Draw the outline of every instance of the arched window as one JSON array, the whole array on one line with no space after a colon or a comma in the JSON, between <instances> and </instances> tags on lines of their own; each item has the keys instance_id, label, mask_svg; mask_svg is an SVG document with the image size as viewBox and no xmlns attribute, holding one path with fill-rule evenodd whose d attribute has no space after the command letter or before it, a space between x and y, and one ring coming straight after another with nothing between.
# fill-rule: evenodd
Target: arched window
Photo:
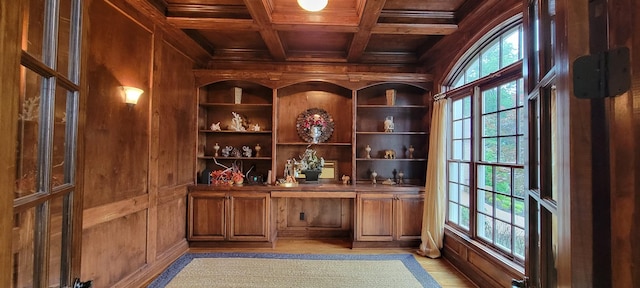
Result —
<instances>
[{"instance_id":1,"label":"arched window","mask_svg":"<svg viewBox=\"0 0 640 288\"><path fill-rule=\"evenodd\" d=\"M521 22L518 18L503 24L486 34L463 55L454 67L445 84L449 90L445 92L452 103L448 121L447 162L447 223L455 229L516 262L523 263L525 252L525 190L524 175L526 112L524 108L525 97L522 74L522 38L523 30Z\"/></svg>"}]
</instances>

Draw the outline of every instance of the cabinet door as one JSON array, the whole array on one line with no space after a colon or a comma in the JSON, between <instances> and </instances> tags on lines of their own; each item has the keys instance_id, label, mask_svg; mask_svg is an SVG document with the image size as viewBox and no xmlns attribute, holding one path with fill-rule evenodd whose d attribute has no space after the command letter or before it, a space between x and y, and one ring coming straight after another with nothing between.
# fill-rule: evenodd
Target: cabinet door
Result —
<instances>
[{"instance_id":1,"label":"cabinet door","mask_svg":"<svg viewBox=\"0 0 640 288\"><path fill-rule=\"evenodd\" d=\"M393 208L394 198L394 194L359 194L357 200L357 207L356 240L361 241L393 241L393 218L394 213Z\"/></svg>"},{"instance_id":2,"label":"cabinet door","mask_svg":"<svg viewBox=\"0 0 640 288\"><path fill-rule=\"evenodd\" d=\"M270 198L268 193L243 193L232 193L230 200L230 223L229 240L236 241L269 241L269 224Z\"/></svg>"},{"instance_id":3,"label":"cabinet door","mask_svg":"<svg viewBox=\"0 0 640 288\"><path fill-rule=\"evenodd\" d=\"M226 193L210 192L191 192L188 197L188 224L189 228L188 235L188 240L217 241L223 241L226 237Z\"/></svg>"},{"instance_id":4,"label":"cabinet door","mask_svg":"<svg viewBox=\"0 0 640 288\"><path fill-rule=\"evenodd\" d=\"M419 240L421 235L424 204L424 194L418 195L398 195L396 198L396 209L397 213L396 218L396 240Z\"/></svg>"}]
</instances>

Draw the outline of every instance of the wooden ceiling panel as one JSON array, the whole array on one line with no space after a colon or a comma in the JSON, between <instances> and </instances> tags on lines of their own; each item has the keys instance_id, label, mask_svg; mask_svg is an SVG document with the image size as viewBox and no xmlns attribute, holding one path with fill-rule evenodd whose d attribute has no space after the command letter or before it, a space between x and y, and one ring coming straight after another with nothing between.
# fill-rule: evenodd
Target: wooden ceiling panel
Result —
<instances>
[{"instance_id":1,"label":"wooden ceiling panel","mask_svg":"<svg viewBox=\"0 0 640 288\"><path fill-rule=\"evenodd\" d=\"M167 22L185 33L212 55L211 61L275 61L344 62L369 65L403 65L420 66L421 55L439 41L443 36L455 32L467 9L476 1L470 0L330 0L326 8L318 12L308 12L299 7L296 0L162 0L166 5L165 14Z\"/></svg>"}]
</instances>

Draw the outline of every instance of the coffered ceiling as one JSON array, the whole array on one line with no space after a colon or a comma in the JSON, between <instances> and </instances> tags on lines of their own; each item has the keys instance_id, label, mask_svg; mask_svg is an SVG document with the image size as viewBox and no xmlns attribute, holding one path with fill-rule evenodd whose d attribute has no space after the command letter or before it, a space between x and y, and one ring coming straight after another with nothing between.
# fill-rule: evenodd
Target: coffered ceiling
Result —
<instances>
[{"instance_id":1,"label":"coffered ceiling","mask_svg":"<svg viewBox=\"0 0 640 288\"><path fill-rule=\"evenodd\" d=\"M420 60L431 47L446 35L456 31L459 22L482 1L461 0L330 0L325 9L319 12L308 12L299 7L296 0L154 0L170 24L182 30L210 54L212 61L234 61L238 60L255 61L344 63L398 65L420 65Z\"/></svg>"}]
</instances>

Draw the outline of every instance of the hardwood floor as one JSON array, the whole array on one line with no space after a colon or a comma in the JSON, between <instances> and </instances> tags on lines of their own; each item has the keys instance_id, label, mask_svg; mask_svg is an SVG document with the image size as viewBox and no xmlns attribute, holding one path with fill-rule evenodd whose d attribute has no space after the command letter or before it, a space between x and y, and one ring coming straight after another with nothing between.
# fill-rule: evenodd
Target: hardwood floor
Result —
<instances>
[{"instance_id":1,"label":"hardwood floor","mask_svg":"<svg viewBox=\"0 0 640 288\"><path fill-rule=\"evenodd\" d=\"M191 248L191 252L257 252L280 253L339 254L360 254L383 253L412 253L425 270L444 288L478 287L466 278L447 261L441 258L437 259L432 259L420 256L415 253L415 249L401 248L363 248L351 249L349 243L345 241L328 239L311 240L285 239L279 239L276 244L275 248Z\"/></svg>"}]
</instances>

